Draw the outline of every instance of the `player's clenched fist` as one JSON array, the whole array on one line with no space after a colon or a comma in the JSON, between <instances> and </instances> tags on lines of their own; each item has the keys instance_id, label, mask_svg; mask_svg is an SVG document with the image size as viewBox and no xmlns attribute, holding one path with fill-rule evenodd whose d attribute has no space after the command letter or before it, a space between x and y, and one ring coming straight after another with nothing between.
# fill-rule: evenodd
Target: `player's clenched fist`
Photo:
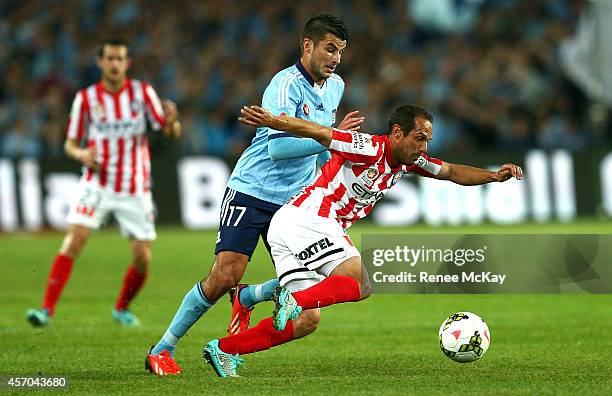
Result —
<instances>
[{"instance_id":1,"label":"player's clenched fist","mask_svg":"<svg viewBox=\"0 0 612 396\"><path fill-rule=\"evenodd\" d=\"M162 102L162 106L164 113L166 117L167 123L172 123L178 119L178 111L175 103L169 100L163 100Z\"/></svg>"},{"instance_id":2,"label":"player's clenched fist","mask_svg":"<svg viewBox=\"0 0 612 396\"><path fill-rule=\"evenodd\" d=\"M514 177L518 180L521 180L523 177L523 172L521 167L513 164L509 163L502 165L496 173L498 182L502 182Z\"/></svg>"}]
</instances>

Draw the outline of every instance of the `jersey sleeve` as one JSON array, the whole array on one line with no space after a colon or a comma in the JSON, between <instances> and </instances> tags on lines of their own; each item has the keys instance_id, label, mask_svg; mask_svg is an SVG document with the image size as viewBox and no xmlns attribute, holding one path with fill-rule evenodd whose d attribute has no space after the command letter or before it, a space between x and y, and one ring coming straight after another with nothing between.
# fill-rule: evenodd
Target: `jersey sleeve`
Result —
<instances>
[{"instance_id":1,"label":"jersey sleeve","mask_svg":"<svg viewBox=\"0 0 612 396\"><path fill-rule=\"evenodd\" d=\"M67 129L67 138L70 139L82 140L85 134L87 128L89 113L89 106L85 90L80 90L76 95L72 103Z\"/></svg>"},{"instance_id":2,"label":"jersey sleeve","mask_svg":"<svg viewBox=\"0 0 612 396\"><path fill-rule=\"evenodd\" d=\"M340 105L344 92L345 88L345 84L342 78L335 74L332 77L336 82L338 85L338 95L335 107L333 118L332 126L338 124L338 120L336 118L337 114L336 112Z\"/></svg>"},{"instance_id":3,"label":"jersey sleeve","mask_svg":"<svg viewBox=\"0 0 612 396\"><path fill-rule=\"evenodd\" d=\"M143 83L143 88L146 110L147 118L153 130L159 130L163 128L166 124L165 117L162 106L161 102L156 92L151 85L147 83Z\"/></svg>"},{"instance_id":4,"label":"jersey sleeve","mask_svg":"<svg viewBox=\"0 0 612 396\"><path fill-rule=\"evenodd\" d=\"M422 176L434 178L441 172L442 166L443 161L439 159L430 157L426 154L422 153L420 157L417 159L412 167L411 171Z\"/></svg>"},{"instance_id":5,"label":"jersey sleeve","mask_svg":"<svg viewBox=\"0 0 612 396\"><path fill-rule=\"evenodd\" d=\"M330 143L329 149L332 154L337 154L352 162L359 163L374 163L383 150L383 146L381 142L375 142L372 135L355 131L346 131L333 128L333 132L332 139Z\"/></svg>"},{"instance_id":6,"label":"jersey sleeve","mask_svg":"<svg viewBox=\"0 0 612 396\"><path fill-rule=\"evenodd\" d=\"M288 74L279 79L278 83L270 86L264 93L262 106L277 116L283 115L295 117L297 112L298 107L303 100L303 94L299 86L299 80L297 76L293 74ZM295 137L294 135L284 132L268 128L268 139L273 139L283 137Z\"/></svg>"}]
</instances>

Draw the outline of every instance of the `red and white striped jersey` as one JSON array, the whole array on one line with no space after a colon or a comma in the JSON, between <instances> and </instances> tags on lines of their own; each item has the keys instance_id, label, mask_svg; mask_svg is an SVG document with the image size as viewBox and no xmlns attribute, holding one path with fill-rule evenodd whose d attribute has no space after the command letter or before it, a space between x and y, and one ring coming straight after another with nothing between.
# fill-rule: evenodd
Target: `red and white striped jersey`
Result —
<instances>
[{"instance_id":1,"label":"red and white striped jersey","mask_svg":"<svg viewBox=\"0 0 612 396\"><path fill-rule=\"evenodd\" d=\"M441 170L442 160L428 157L424 152L414 164L409 166L401 165L392 168L389 164L391 157L389 136L378 136L352 131L345 131L334 129L331 143L329 149L333 157L324 165L314 183L292 198L288 203L324 217L336 219L343 228L348 228L357 220L368 215L377 201L381 199L388 190L399 181L404 174L412 172L429 177L435 177Z\"/></svg>"},{"instance_id":2,"label":"red and white striped jersey","mask_svg":"<svg viewBox=\"0 0 612 396\"><path fill-rule=\"evenodd\" d=\"M109 191L134 195L150 191L150 153L146 133L146 119L154 130L160 130L165 124L165 118L159 97L150 84L136 80L126 79L125 83L115 94L105 91L101 81L79 91L76 95L72 105L67 131L67 138L81 140L87 138L87 147L95 147L100 168L97 172L84 166L82 180L98 184Z\"/></svg>"}]
</instances>

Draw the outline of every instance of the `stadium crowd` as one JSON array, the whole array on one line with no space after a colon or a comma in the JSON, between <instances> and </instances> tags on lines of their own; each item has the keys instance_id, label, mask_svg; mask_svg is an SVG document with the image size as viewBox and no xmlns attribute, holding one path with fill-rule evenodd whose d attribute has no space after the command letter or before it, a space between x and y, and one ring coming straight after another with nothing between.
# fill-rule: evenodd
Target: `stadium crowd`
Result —
<instances>
[{"instance_id":1,"label":"stadium crowd","mask_svg":"<svg viewBox=\"0 0 612 396\"><path fill-rule=\"evenodd\" d=\"M235 160L253 136L235 120L241 105L259 102L265 85L278 70L297 61L297 31L310 16L323 10L341 17L350 29L349 44L337 73L348 83L339 117L356 108L367 118L362 131L384 123L383 116L400 103L421 103L434 111L435 137L430 150L464 152L485 147L511 149L564 147L577 151L600 141L601 136L593 132L588 98L563 75L557 56L557 44L572 34L585 1L579 0L522 1L512 0L447 0L455 14L432 19L427 1L313 1L303 7L290 0L263 2L252 0L198 1L90 0L42 1L5 0L0 11L0 156L61 156L69 105L78 87L97 81L99 75L95 62L98 41L105 37L120 36L131 41L132 75L152 82L160 94L177 102L186 134L180 152L186 154L212 154Z\"/></svg>"}]
</instances>

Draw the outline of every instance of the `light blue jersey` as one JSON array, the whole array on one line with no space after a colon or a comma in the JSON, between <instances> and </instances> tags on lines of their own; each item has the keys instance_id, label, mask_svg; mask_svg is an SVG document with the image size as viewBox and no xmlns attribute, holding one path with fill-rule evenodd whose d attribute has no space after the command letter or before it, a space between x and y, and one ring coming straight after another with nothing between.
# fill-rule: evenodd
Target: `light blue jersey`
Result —
<instances>
[{"instance_id":1,"label":"light blue jersey","mask_svg":"<svg viewBox=\"0 0 612 396\"><path fill-rule=\"evenodd\" d=\"M312 155L302 158L278 160L272 160L268 152L268 139L285 138L299 138L288 133L267 128L258 128L250 146L242 154L235 167L228 183L228 187L256 198L276 204L282 205L303 188L314 180L317 155ZM326 126L332 126L336 120L336 112L344 91L344 81L334 73L321 87L317 86L298 60L296 64L277 73L270 82L263 95L262 107L270 111L275 115L284 115L305 119Z\"/></svg>"}]
</instances>

